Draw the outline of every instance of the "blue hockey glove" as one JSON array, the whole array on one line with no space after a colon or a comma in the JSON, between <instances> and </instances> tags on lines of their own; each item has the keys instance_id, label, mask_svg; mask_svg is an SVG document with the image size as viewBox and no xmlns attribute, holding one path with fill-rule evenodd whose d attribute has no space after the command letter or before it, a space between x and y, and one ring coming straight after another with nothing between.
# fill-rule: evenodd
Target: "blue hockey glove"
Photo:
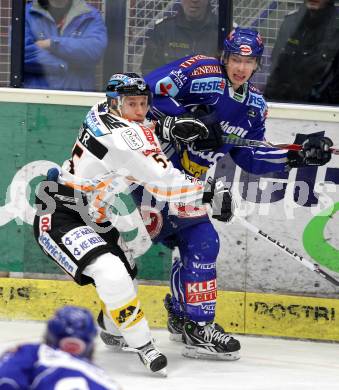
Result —
<instances>
[{"instance_id":1,"label":"blue hockey glove","mask_svg":"<svg viewBox=\"0 0 339 390\"><path fill-rule=\"evenodd\" d=\"M60 174L60 171L56 168L50 168L47 173L47 179L45 180L50 181L58 182L57 181Z\"/></svg>"}]
</instances>

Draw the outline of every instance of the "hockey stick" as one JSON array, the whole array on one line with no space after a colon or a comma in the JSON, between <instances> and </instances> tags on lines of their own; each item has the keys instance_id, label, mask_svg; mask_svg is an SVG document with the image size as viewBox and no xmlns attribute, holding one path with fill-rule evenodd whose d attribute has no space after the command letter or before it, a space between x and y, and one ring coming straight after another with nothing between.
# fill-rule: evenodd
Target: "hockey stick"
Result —
<instances>
[{"instance_id":1,"label":"hockey stick","mask_svg":"<svg viewBox=\"0 0 339 390\"><path fill-rule=\"evenodd\" d=\"M235 217L242 225L255 234L265 239L285 253L286 253L290 256L295 260L299 262L307 268L315 272L324 278L335 286L339 286L339 280L337 280L325 271L319 267L319 265L312 262L306 259L302 256L296 253L296 252L277 240L271 237L255 226L239 216L235 215Z\"/></svg>"},{"instance_id":2,"label":"hockey stick","mask_svg":"<svg viewBox=\"0 0 339 390\"><path fill-rule=\"evenodd\" d=\"M274 144L267 141L262 141L246 139L230 136L222 135L221 138L223 143L238 146L261 147L275 148L280 149L292 150L299 151L297 150L302 150L302 145L294 144ZM329 150L330 150L332 154L339 155L339 149L331 147Z\"/></svg>"}]
</instances>

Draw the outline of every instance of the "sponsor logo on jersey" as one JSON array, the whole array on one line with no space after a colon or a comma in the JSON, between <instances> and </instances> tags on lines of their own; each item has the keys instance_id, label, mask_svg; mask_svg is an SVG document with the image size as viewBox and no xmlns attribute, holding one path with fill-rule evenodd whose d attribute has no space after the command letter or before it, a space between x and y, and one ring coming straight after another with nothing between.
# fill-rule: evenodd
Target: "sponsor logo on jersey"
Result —
<instances>
[{"instance_id":1,"label":"sponsor logo on jersey","mask_svg":"<svg viewBox=\"0 0 339 390\"><path fill-rule=\"evenodd\" d=\"M205 264L196 262L191 263L193 264L193 268L198 269L204 270L208 270L215 269L216 268L216 264L215 262L213 263L209 263Z\"/></svg>"},{"instance_id":2,"label":"sponsor logo on jersey","mask_svg":"<svg viewBox=\"0 0 339 390\"><path fill-rule=\"evenodd\" d=\"M194 64L198 61L202 59L215 59L214 57L210 57L203 55L196 55L191 57L182 63L181 62L180 67L184 68L188 68Z\"/></svg>"},{"instance_id":3,"label":"sponsor logo on jersey","mask_svg":"<svg viewBox=\"0 0 339 390\"><path fill-rule=\"evenodd\" d=\"M142 150L143 155L145 155L147 157L151 155L162 153L162 150L161 149L157 147L157 148L150 149L143 151Z\"/></svg>"},{"instance_id":4,"label":"sponsor logo on jersey","mask_svg":"<svg viewBox=\"0 0 339 390\"><path fill-rule=\"evenodd\" d=\"M212 164L215 164L220 158L224 157L225 154L220 152L210 151L198 151L196 150L192 147L188 145L187 150L187 154L188 156L192 155L193 156L197 156L197 157L207 161L208 162Z\"/></svg>"},{"instance_id":5,"label":"sponsor logo on jersey","mask_svg":"<svg viewBox=\"0 0 339 390\"><path fill-rule=\"evenodd\" d=\"M179 89L182 88L182 87L186 81L187 81L188 77L184 75L181 69L177 70L173 70L170 72L170 76L173 80Z\"/></svg>"},{"instance_id":6,"label":"sponsor logo on jersey","mask_svg":"<svg viewBox=\"0 0 339 390\"><path fill-rule=\"evenodd\" d=\"M245 44L241 45L240 46L240 50L242 55L246 56L250 56L252 54L252 50L250 46L248 45L243 45Z\"/></svg>"},{"instance_id":7,"label":"sponsor logo on jersey","mask_svg":"<svg viewBox=\"0 0 339 390\"><path fill-rule=\"evenodd\" d=\"M40 235L44 234L42 233L51 230L51 214L46 214L42 216L40 216L39 221L39 229Z\"/></svg>"},{"instance_id":8,"label":"sponsor logo on jersey","mask_svg":"<svg viewBox=\"0 0 339 390\"><path fill-rule=\"evenodd\" d=\"M158 95L175 97L178 94L179 90L175 83L171 77L168 76L158 81L155 87L155 93Z\"/></svg>"},{"instance_id":9,"label":"sponsor logo on jersey","mask_svg":"<svg viewBox=\"0 0 339 390\"><path fill-rule=\"evenodd\" d=\"M216 300L217 296L217 284L216 279L206 281L198 282L189 282L185 284L185 288L186 302L189 303L195 303L206 302Z\"/></svg>"},{"instance_id":10,"label":"sponsor logo on jersey","mask_svg":"<svg viewBox=\"0 0 339 390\"><path fill-rule=\"evenodd\" d=\"M209 166L202 165L193 161L190 156L188 152L188 151L185 150L181 159L181 163L183 168L188 172L195 177L200 177L208 171L209 167ZM199 152L202 153L204 152Z\"/></svg>"},{"instance_id":11,"label":"sponsor logo on jersey","mask_svg":"<svg viewBox=\"0 0 339 390\"><path fill-rule=\"evenodd\" d=\"M205 66L200 66L195 69L191 74L191 76L198 76L208 74L222 74L222 71L219 65L203 65Z\"/></svg>"},{"instance_id":12,"label":"sponsor logo on jersey","mask_svg":"<svg viewBox=\"0 0 339 390\"><path fill-rule=\"evenodd\" d=\"M96 137L102 136L107 134L111 134L110 130L104 126L102 124L99 120L96 115L96 111L94 110L90 110L86 116L85 123L84 121L83 127L91 131ZM79 130L81 131L80 132L84 129L83 128Z\"/></svg>"},{"instance_id":13,"label":"sponsor logo on jersey","mask_svg":"<svg viewBox=\"0 0 339 390\"><path fill-rule=\"evenodd\" d=\"M77 269L76 264L63 252L61 250L51 237L50 237L48 233L44 233L43 235L39 236L39 242L44 251L49 255L64 269L74 277Z\"/></svg>"},{"instance_id":14,"label":"sponsor logo on jersey","mask_svg":"<svg viewBox=\"0 0 339 390\"><path fill-rule=\"evenodd\" d=\"M221 127L224 132L228 134L233 134L243 138L244 137L247 135L248 131L243 128L239 126L231 126L229 122L222 121L220 124Z\"/></svg>"},{"instance_id":15,"label":"sponsor logo on jersey","mask_svg":"<svg viewBox=\"0 0 339 390\"><path fill-rule=\"evenodd\" d=\"M260 109L261 115L264 116L267 109L266 108L266 104L264 99L262 96L252 93L250 93L249 100L248 104L256 107Z\"/></svg>"},{"instance_id":16,"label":"sponsor logo on jersey","mask_svg":"<svg viewBox=\"0 0 339 390\"><path fill-rule=\"evenodd\" d=\"M146 126L139 124L148 142L152 145L157 146L155 142L154 136L152 130Z\"/></svg>"},{"instance_id":17,"label":"sponsor logo on jersey","mask_svg":"<svg viewBox=\"0 0 339 390\"><path fill-rule=\"evenodd\" d=\"M123 131L121 134L122 137L126 143L130 148L130 149L135 150L140 149L144 144L142 140L135 130L131 128L128 129Z\"/></svg>"},{"instance_id":18,"label":"sponsor logo on jersey","mask_svg":"<svg viewBox=\"0 0 339 390\"><path fill-rule=\"evenodd\" d=\"M96 247L106 245L106 241L100 236L90 227L78 227L73 229L66 234L62 238L62 242L66 247L73 255L78 261L86 254Z\"/></svg>"},{"instance_id":19,"label":"sponsor logo on jersey","mask_svg":"<svg viewBox=\"0 0 339 390\"><path fill-rule=\"evenodd\" d=\"M212 312L214 313L215 309L215 303L210 303L206 304L201 304L201 308L205 313Z\"/></svg>"},{"instance_id":20,"label":"sponsor logo on jersey","mask_svg":"<svg viewBox=\"0 0 339 390\"><path fill-rule=\"evenodd\" d=\"M210 77L208 78L203 78L195 80L192 81L190 91L192 93L216 93L223 94L224 92L225 86L226 84L224 79L219 77Z\"/></svg>"},{"instance_id":21,"label":"sponsor logo on jersey","mask_svg":"<svg viewBox=\"0 0 339 390\"><path fill-rule=\"evenodd\" d=\"M138 299L139 298L135 298L127 304L117 309L111 311L111 317L115 323L119 327L124 326L125 330L132 326L136 325L138 322L144 318L144 314L140 307L140 303Z\"/></svg>"}]
</instances>

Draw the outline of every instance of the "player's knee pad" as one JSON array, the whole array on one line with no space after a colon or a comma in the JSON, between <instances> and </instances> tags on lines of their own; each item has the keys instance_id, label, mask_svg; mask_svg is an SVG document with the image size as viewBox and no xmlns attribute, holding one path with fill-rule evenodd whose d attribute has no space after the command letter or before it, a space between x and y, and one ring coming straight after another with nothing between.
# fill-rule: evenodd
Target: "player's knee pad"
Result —
<instances>
[{"instance_id":1,"label":"player's knee pad","mask_svg":"<svg viewBox=\"0 0 339 390\"><path fill-rule=\"evenodd\" d=\"M217 233L211 223L204 223L186 230L191 230L182 232L181 238L181 242L179 246L182 262L183 264L179 271L180 277L180 288L184 295L184 306L185 314L191 319L195 321L209 321L214 319L217 292L216 269L216 261L219 250L219 238Z\"/></svg>"},{"instance_id":2,"label":"player's knee pad","mask_svg":"<svg viewBox=\"0 0 339 390\"><path fill-rule=\"evenodd\" d=\"M212 264L215 264L219 252L220 246L219 237L211 222L196 225L181 232L179 247L183 267L188 269L193 268L198 269L215 269ZM205 264L205 266L201 267L197 264ZM211 264L210 268L208 264Z\"/></svg>"},{"instance_id":3,"label":"player's knee pad","mask_svg":"<svg viewBox=\"0 0 339 390\"><path fill-rule=\"evenodd\" d=\"M113 323L126 338L126 332L130 334L130 338L126 341L134 343L135 336L131 331L133 327L137 326L134 333L138 333L138 337L142 339L141 335L144 334L144 339L149 340L149 333L147 323L144 318L144 314L140 306L140 302L137 296L134 284L130 276L125 267L119 258L110 253L106 253L98 257L98 258L85 268L84 273L93 279L99 296L103 303L102 309L105 315L111 319Z\"/></svg>"},{"instance_id":4,"label":"player's knee pad","mask_svg":"<svg viewBox=\"0 0 339 390\"><path fill-rule=\"evenodd\" d=\"M100 299L104 302L106 306L116 308L128 302L136 296L136 294L133 282L126 268L119 258L110 253L105 253L97 258L89 265L84 269L84 274L93 278Z\"/></svg>"}]
</instances>

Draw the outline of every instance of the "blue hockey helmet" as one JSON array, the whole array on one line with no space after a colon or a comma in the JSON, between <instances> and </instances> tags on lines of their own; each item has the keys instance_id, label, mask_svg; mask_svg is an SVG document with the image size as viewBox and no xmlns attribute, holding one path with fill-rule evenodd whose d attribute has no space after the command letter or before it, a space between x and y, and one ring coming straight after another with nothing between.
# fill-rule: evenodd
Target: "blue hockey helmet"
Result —
<instances>
[{"instance_id":1,"label":"blue hockey helmet","mask_svg":"<svg viewBox=\"0 0 339 390\"><path fill-rule=\"evenodd\" d=\"M152 101L152 94L150 89L148 85L142 77L135 73L119 73L111 76L106 88L106 97L110 106L113 98L118 100L117 106L121 105L121 98L125 96L148 96L148 105L151 105Z\"/></svg>"},{"instance_id":2,"label":"blue hockey helmet","mask_svg":"<svg viewBox=\"0 0 339 390\"><path fill-rule=\"evenodd\" d=\"M229 35L224 41L223 50L223 57L227 56L230 54L237 54L243 56L256 57L259 62L264 50L264 46L263 41L260 34L256 30L245 28L236 27Z\"/></svg>"},{"instance_id":3,"label":"blue hockey helmet","mask_svg":"<svg viewBox=\"0 0 339 390\"><path fill-rule=\"evenodd\" d=\"M45 336L45 340L46 344L52 347L60 349L73 355L82 356L89 358L92 356L94 345L94 341L97 334L97 329L92 314L87 309L74 306L64 306L64 307L56 311L54 315L47 323L47 328Z\"/></svg>"}]
</instances>

